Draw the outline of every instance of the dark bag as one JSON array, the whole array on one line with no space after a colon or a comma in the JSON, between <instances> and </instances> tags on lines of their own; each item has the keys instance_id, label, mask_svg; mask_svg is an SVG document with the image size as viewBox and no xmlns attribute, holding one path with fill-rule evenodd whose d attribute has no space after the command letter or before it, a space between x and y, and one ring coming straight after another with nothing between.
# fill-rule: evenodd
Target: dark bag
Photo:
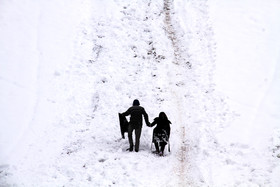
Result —
<instances>
[{"instance_id":1,"label":"dark bag","mask_svg":"<svg viewBox=\"0 0 280 187\"><path fill-rule=\"evenodd\" d=\"M128 122L125 116L124 116L119 113L119 119L121 134L123 139L125 139L124 133L127 132L128 132Z\"/></svg>"}]
</instances>

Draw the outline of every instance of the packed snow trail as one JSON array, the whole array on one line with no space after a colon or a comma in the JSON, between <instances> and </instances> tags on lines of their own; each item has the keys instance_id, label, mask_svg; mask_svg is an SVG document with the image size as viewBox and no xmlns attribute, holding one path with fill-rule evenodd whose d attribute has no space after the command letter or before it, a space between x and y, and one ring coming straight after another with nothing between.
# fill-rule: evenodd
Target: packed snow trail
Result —
<instances>
[{"instance_id":1,"label":"packed snow trail","mask_svg":"<svg viewBox=\"0 0 280 187\"><path fill-rule=\"evenodd\" d=\"M182 64L187 64L190 69L191 67L191 65L189 61L186 61L188 60L182 57L183 53L187 53L187 51L184 51L185 47L181 47L183 46L180 42L179 38L178 37L178 28L174 27L172 21L172 15L174 15L173 1L168 0L164 0L164 9L165 19L164 17L165 25L167 27L165 27L167 34L168 38L171 40L174 52L174 56L175 58L173 62L177 64L181 63Z\"/></svg>"},{"instance_id":2,"label":"packed snow trail","mask_svg":"<svg viewBox=\"0 0 280 187\"><path fill-rule=\"evenodd\" d=\"M174 108L178 114L177 118L177 122L179 127L179 134L176 134L180 139L179 143L180 147L176 154L178 161L176 168L177 173L178 171L179 182L178 186L194 186L193 182L191 182L189 173L192 171L187 171L188 163L190 166L190 160L188 154L190 150L190 145L187 144L186 130L185 126L187 121L183 118L182 114L184 114L188 111L185 111L182 105L184 97L181 95L182 91L171 89L171 94L175 100L175 104L176 104ZM177 74L182 68L183 70L187 67L183 64L187 64L190 69L192 65L185 59L182 58L182 52L184 48L180 44L178 38L178 33L180 27L175 28L176 21L172 20L172 14L174 15L173 3L168 0L164 0L164 13L165 15L164 20L166 33L172 44L174 59L172 62L179 66L178 70L176 70ZM185 76L185 73L183 73L179 76ZM182 83L186 83L184 80ZM172 85L172 82L168 83Z\"/></svg>"},{"instance_id":3,"label":"packed snow trail","mask_svg":"<svg viewBox=\"0 0 280 187\"><path fill-rule=\"evenodd\" d=\"M174 53L174 58L173 62L177 65L174 70L177 74L176 75L180 81L175 86L171 88L171 94L175 99L174 103L178 111L177 121L180 128L178 133L179 139L176 143L180 146L176 155L178 159L177 168L180 181L178 186L202 186L211 184L211 172L207 171L207 173L201 171L197 158L204 154L203 145L203 139L208 144L214 140L211 128L215 129L221 125L221 121L216 120L225 108L223 102L217 102L218 97L214 95L214 91L212 79L214 66L213 51L214 46L213 39L213 32L209 23L209 19L207 2L197 1L180 1L176 3L172 1L165 0L164 5L166 32L168 37L171 41Z\"/></svg>"}]
</instances>

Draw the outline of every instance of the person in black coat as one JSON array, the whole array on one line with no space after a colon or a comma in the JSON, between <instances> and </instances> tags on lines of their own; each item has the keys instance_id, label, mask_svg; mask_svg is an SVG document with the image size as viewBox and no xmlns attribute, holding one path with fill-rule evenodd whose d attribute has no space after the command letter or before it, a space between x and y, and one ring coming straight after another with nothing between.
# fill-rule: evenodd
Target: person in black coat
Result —
<instances>
[{"instance_id":1,"label":"person in black coat","mask_svg":"<svg viewBox=\"0 0 280 187\"><path fill-rule=\"evenodd\" d=\"M122 113L123 116L127 116L130 115L130 119L128 127L128 137L130 146L129 151L133 151L133 143L132 134L134 129L135 131L135 137L136 141L135 146L135 151L138 152L139 150L140 139L142 127L142 116L144 116L145 121L148 127L150 125L149 121L148 116L144 108L140 106L140 104L139 100L135 99L133 102L133 106L129 108L126 112Z\"/></svg>"},{"instance_id":2,"label":"person in black coat","mask_svg":"<svg viewBox=\"0 0 280 187\"><path fill-rule=\"evenodd\" d=\"M155 145L156 149L156 152L161 156L163 155L165 147L169 140L170 134L170 125L171 123L164 112L160 112L159 115L159 117L156 117L152 123L148 126L153 127L154 125L158 125L154 128L153 133L153 138L152 140ZM159 147L160 145L160 149Z\"/></svg>"}]
</instances>

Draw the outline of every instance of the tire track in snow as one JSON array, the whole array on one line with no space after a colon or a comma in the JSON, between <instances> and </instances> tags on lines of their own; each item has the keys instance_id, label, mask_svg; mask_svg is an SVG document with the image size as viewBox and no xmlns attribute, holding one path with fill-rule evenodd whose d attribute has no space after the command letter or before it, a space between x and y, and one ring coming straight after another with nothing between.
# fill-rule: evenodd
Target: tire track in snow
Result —
<instances>
[{"instance_id":1,"label":"tire track in snow","mask_svg":"<svg viewBox=\"0 0 280 187\"><path fill-rule=\"evenodd\" d=\"M171 42L174 50L174 55L177 72L181 72L178 78L184 83L173 89L171 94L174 96L174 101L178 115L178 121L180 125L180 141L178 141L179 147L176 155L178 160L175 170L179 177L179 181L178 186L199 186L212 185L212 174L211 158L209 155L213 149L217 149L217 145L215 145L215 137L213 130L220 128L222 124L225 124L226 117L224 115L227 108L220 96L216 95L213 82L213 73L215 66L215 42L213 38L213 30L209 20L207 1L177 1L175 9L172 0L164 0L165 27L167 35Z\"/></svg>"},{"instance_id":2,"label":"tire track in snow","mask_svg":"<svg viewBox=\"0 0 280 187\"><path fill-rule=\"evenodd\" d=\"M207 6L205 3L193 1L183 2L184 6L182 10L186 12L183 18L184 22L182 26L179 20L182 18L179 18L174 9L173 0L164 0L164 20L166 33L172 44L174 52L174 62L177 66L176 70L178 78L182 83L182 85L177 85L178 87L172 90L172 93L178 114L178 121L180 125L179 131L180 141L178 142L180 145L176 154L178 161L175 170L179 178L178 186L200 186L205 183L201 172L196 162L196 157L199 152L200 137L199 132L199 126L191 126L196 121L192 121L203 112L197 105L202 103L200 98L204 89L210 89L211 83L212 68L213 61L211 41L211 28L208 28L207 22L208 18L207 13ZM199 93L198 97L193 93Z\"/></svg>"},{"instance_id":3,"label":"tire track in snow","mask_svg":"<svg viewBox=\"0 0 280 187\"><path fill-rule=\"evenodd\" d=\"M173 25L171 15L174 14L173 11L173 3L168 0L164 0L164 12L165 18L164 22L166 26L166 28L165 28L168 35L168 37L171 41L174 50L174 54L175 60L176 61L172 62L178 65L182 63L187 64L188 67L191 68L191 63L182 56L183 50L178 39L179 37L177 36L178 34L175 27Z\"/></svg>"},{"instance_id":4,"label":"tire track in snow","mask_svg":"<svg viewBox=\"0 0 280 187\"><path fill-rule=\"evenodd\" d=\"M190 168L186 165L189 163L188 156L187 157L189 149L190 150L186 140L187 140L186 133L185 124L182 115L184 109L181 102L185 98L181 95L177 95L177 91L172 90L172 95L174 96L177 108L178 114L178 120L180 124L180 141L181 139L179 150L176 155L179 161L179 166L176 166L176 173L178 173L179 177L179 186L183 186L188 185L193 186L190 179L188 177L188 168ZM171 41L174 52L174 58L175 58L173 62L174 63L180 66L179 68L183 68L184 70L184 66L187 65L186 67L191 68L191 63L185 59L182 55L183 51L182 52L183 49L178 39L179 38L176 29L173 24L171 15L173 14L173 3L169 0L164 0L164 10L165 20L164 18L165 27L168 37Z\"/></svg>"},{"instance_id":5,"label":"tire track in snow","mask_svg":"<svg viewBox=\"0 0 280 187\"><path fill-rule=\"evenodd\" d=\"M185 186L186 184L191 185L188 178L188 174L187 167L188 169L187 163L188 165L188 160L186 156L187 155L189 150L190 150L188 145L185 140L187 139L185 125L183 121L182 112L179 112L184 110L182 104L180 97L174 90L172 93L173 97L174 96L176 103L178 114L178 120L180 124L180 129L179 127L180 133L180 143L179 150L176 154L176 156L179 162L178 165L180 166L176 166L176 173L178 173L179 177L179 186Z\"/></svg>"}]
</instances>

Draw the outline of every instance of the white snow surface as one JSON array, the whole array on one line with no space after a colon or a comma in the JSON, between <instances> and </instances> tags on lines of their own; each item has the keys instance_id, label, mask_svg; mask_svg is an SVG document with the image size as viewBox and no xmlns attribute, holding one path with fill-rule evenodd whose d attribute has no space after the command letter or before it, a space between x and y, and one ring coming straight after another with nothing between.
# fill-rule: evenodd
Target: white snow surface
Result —
<instances>
[{"instance_id":1,"label":"white snow surface","mask_svg":"<svg viewBox=\"0 0 280 187\"><path fill-rule=\"evenodd\" d=\"M280 186L280 96L280 2L276 0L229 0L225 1L213 0L154 0L133 1L115 0L59 0L40 1L26 0L21 1L9 0L0 0L0 182L0 186L213 186L217 187L230 186ZM163 110L172 123L170 142L171 152L165 151L164 158L151 153L152 128L143 125L139 152L127 152L128 139L121 139L118 117L118 113L126 111L136 97L148 113L150 122Z\"/></svg>"}]
</instances>

